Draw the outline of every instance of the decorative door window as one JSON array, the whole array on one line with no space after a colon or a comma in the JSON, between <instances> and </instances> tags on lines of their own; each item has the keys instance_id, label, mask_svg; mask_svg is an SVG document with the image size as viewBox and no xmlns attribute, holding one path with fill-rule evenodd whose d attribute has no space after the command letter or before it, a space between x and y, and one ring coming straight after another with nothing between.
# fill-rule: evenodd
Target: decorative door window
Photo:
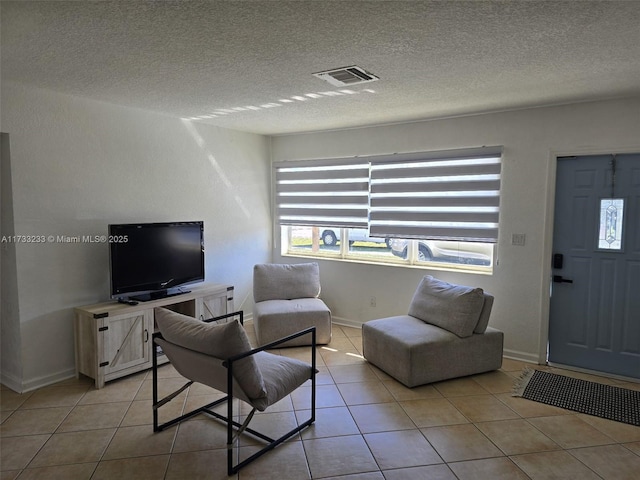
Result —
<instances>
[{"instance_id":1,"label":"decorative door window","mask_svg":"<svg viewBox=\"0 0 640 480\"><path fill-rule=\"evenodd\" d=\"M598 249L603 250L607 250L618 251L622 250L622 240L624 203L624 199L620 198L603 198L600 202L600 217L599 226Z\"/></svg>"}]
</instances>

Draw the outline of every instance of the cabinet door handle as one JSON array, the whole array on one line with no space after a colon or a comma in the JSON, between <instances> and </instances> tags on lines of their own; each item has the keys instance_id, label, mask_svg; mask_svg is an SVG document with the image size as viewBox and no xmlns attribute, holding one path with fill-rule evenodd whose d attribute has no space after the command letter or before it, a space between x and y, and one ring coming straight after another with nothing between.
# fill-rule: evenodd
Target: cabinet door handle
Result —
<instances>
[{"instance_id":1,"label":"cabinet door handle","mask_svg":"<svg viewBox=\"0 0 640 480\"><path fill-rule=\"evenodd\" d=\"M145 338L144 342L147 343L149 339L149 334L148 329L145 329Z\"/></svg>"}]
</instances>

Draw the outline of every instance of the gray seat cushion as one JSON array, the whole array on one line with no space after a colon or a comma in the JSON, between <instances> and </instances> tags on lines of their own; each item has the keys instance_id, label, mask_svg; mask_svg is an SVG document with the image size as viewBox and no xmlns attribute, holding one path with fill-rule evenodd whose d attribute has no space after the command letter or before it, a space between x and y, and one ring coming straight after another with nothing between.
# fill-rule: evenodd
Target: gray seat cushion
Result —
<instances>
[{"instance_id":1,"label":"gray seat cushion","mask_svg":"<svg viewBox=\"0 0 640 480\"><path fill-rule=\"evenodd\" d=\"M274 404L283 398L305 382L311 378L311 365L299 360L291 358L281 355L277 355L266 352L258 352L256 355L256 360L263 377L267 393L267 406Z\"/></svg>"},{"instance_id":2,"label":"gray seat cushion","mask_svg":"<svg viewBox=\"0 0 640 480\"><path fill-rule=\"evenodd\" d=\"M261 411L276 403L311 378L311 365L298 360L265 352L258 352L250 358L254 358L264 383L266 394L258 398L253 398L246 393L240 384L238 379L234 374L233 385L233 396L246 402ZM161 339L157 341L177 371L186 378L213 388L222 392L228 393L227 379L228 369L222 364L223 360L194 350L188 349Z\"/></svg>"},{"instance_id":3,"label":"gray seat cushion","mask_svg":"<svg viewBox=\"0 0 640 480\"><path fill-rule=\"evenodd\" d=\"M316 340L318 344L325 344L331 341L331 311L323 301L317 298L299 298L290 300L269 300L256 303L254 307L254 325L259 344L263 345L312 326L316 326ZM307 345L311 339L308 335L283 344L284 346Z\"/></svg>"},{"instance_id":4,"label":"gray seat cushion","mask_svg":"<svg viewBox=\"0 0 640 480\"><path fill-rule=\"evenodd\" d=\"M484 334L475 334L462 338L444 329L408 315L404 315L375 320L367 322L362 326L364 358L407 386L412 387L432 382L494 370L500 368L502 361L503 333L488 326Z\"/></svg>"}]
</instances>

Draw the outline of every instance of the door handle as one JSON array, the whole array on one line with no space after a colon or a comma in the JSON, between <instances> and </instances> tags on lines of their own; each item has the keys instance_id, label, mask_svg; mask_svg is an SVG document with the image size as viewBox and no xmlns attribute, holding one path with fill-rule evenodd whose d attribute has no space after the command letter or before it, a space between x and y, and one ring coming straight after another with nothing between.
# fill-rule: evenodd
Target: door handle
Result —
<instances>
[{"instance_id":1,"label":"door handle","mask_svg":"<svg viewBox=\"0 0 640 480\"><path fill-rule=\"evenodd\" d=\"M560 275L554 275L553 278L553 282L556 283L573 283L573 280L565 278L564 278Z\"/></svg>"}]
</instances>

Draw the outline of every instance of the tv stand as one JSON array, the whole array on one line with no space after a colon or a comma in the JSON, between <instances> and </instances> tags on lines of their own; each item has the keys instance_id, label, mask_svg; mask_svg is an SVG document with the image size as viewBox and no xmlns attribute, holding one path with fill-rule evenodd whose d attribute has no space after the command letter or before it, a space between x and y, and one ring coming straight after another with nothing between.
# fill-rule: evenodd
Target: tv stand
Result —
<instances>
[{"instance_id":1,"label":"tv stand","mask_svg":"<svg viewBox=\"0 0 640 480\"><path fill-rule=\"evenodd\" d=\"M168 289L156 291L144 294L137 295L129 297L130 299L142 302L146 302L180 295L190 293L192 292L189 290L184 290L177 288L173 289Z\"/></svg>"},{"instance_id":2,"label":"tv stand","mask_svg":"<svg viewBox=\"0 0 640 480\"><path fill-rule=\"evenodd\" d=\"M203 320L226 314L234 311L233 298L234 287L229 285L213 284L193 285L190 292L182 291L178 294L159 298L153 298L136 305L112 301L75 308L74 330L75 339L76 377L82 374L95 379L96 388L102 388L105 382L151 368L153 351L151 337L155 329L154 308L162 307ZM159 363L164 363L168 360L160 353L157 358Z\"/></svg>"}]
</instances>

